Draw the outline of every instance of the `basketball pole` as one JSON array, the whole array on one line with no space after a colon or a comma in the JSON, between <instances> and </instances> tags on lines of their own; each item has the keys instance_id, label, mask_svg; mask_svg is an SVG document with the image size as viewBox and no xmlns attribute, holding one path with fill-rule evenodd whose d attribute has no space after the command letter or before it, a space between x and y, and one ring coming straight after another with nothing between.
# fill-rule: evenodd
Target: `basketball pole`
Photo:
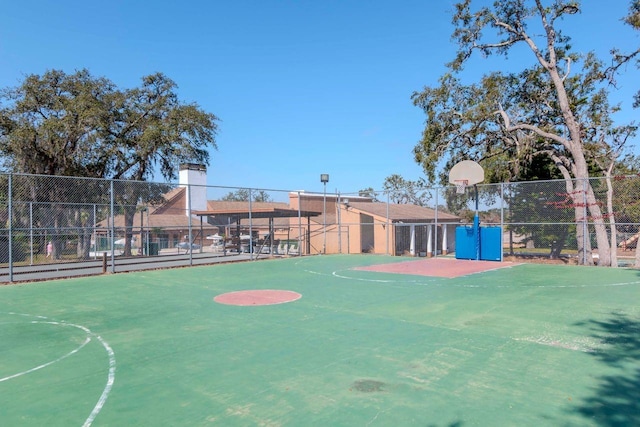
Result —
<instances>
[{"instance_id":1,"label":"basketball pole","mask_svg":"<svg viewBox=\"0 0 640 427\"><path fill-rule=\"evenodd\" d=\"M479 200L477 184L484 181L484 169L477 162L470 160L462 160L454 165L449 172L449 182L458 186L457 193L464 194L467 186L474 185L475 205L475 214L473 218L473 227L464 226L465 232L459 236L469 236L469 238L463 237L458 238L458 232L456 236L456 248L459 245L464 248L465 254L464 258L479 260L481 259L480 249L481 248L479 209ZM475 242L475 258L473 255L473 245ZM469 231L473 232L473 239L469 235Z\"/></svg>"},{"instance_id":2,"label":"basketball pole","mask_svg":"<svg viewBox=\"0 0 640 427\"><path fill-rule=\"evenodd\" d=\"M477 184L474 184L475 207L474 224L474 234L476 238L475 246L476 252L476 260L480 260L480 243L479 208L478 191Z\"/></svg>"}]
</instances>

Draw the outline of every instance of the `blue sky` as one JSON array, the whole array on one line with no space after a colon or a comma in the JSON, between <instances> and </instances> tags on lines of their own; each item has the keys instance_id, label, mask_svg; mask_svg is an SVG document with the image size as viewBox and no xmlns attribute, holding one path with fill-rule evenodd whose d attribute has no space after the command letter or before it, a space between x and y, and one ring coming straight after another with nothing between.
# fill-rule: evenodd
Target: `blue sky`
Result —
<instances>
[{"instance_id":1,"label":"blue sky","mask_svg":"<svg viewBox=\"0 0 640 427\"><path fill-rule=\"evenodd\" d=\"M424 120L423 113L410 102L411 93L436 84L456 50L450 41L452 0L311 0L155 1L115 0L107 2L25 0L5 2L0 19L0 88L17 86L27 74L40 74L51 68L70 73L86 67L95 76L107 77L123 88L138 86L142 76L161 71L177 83L182 102L194 102L221 119L217 151L213 151L207 182L212 185L291 190L322 191L320 173L330 174L327 191L353 192L368 187L381 189L385 178L395 173L413 181L423 176L421 167L413 161L412 149L420 138ZM640 37L618 21L627 13L628 0L584 0L582 13L566 20L565 32L571 35L578 50L595 50L604 56L613 46L636 50ZM629 66L612 100L622 102L625 111L618 119L626 122L638 116L638 110L631 110L632 95L640 87L637 69ZM498 58L473 60L467 68L469 78L494 70L519 69L531 57L512 55L508 62Z\"/></svg>"}]
</instances>

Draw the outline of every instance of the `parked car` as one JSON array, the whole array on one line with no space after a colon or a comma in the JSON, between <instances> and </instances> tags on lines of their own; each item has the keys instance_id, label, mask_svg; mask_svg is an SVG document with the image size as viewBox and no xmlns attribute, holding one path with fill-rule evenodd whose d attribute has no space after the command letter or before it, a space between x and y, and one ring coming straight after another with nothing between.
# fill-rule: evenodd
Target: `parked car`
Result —
<instances>
[{"instance_id":1,"label":"parked car","mask_svg":"<svg viewBox=\"0 0 640 427\"><path fill-rule=\"evenodd\" d=\"M181 242L182 243L178 243L175 247L179 250L183 250L187 251L192 250L196 250L201 248L201 246L195 243Z\"/></svg>"},{"instance_id":2,"label":"parked car","mask_svg":"<svg viewBox=\"0 0 640 427\"><path fill-rule=\"evenodd\" d=\"M111 251L109 250L97 251L93 251L93 250L89 252L89 257L92 258L101 258L106 254L109 258L111 255ZM124 251L119 249L114 249L113 254L115 256L120 256L124 254Z\"/></svg>"},{"instance_id":3,"label":"parked car","mask_svg":"<svg viewBox=\"0 0 640 427\"><path fill-rule=\"evenodd\" d=\"M96 249L95 243L92 243L90 248L89 257L94 258L102 258L106 254L109 258L111 255L111 249L107 248ZM124 246L116 243L114 246L113 255L116 256L120 256L124 254Z\"/></svg>"}]
</instances>

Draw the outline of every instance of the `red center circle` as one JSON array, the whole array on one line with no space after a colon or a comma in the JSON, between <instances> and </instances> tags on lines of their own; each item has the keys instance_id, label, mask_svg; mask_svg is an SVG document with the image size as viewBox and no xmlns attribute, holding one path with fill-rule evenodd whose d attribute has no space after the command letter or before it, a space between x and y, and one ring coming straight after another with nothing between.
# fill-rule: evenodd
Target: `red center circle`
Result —
<instances>
[{"instance_id":1,"label":"red center circle","mask_svg":"<svg viewBox=\"0 0 640 427\"><path fill-rule=\"evenodd\" d=\"M302 297L302 295L296 292L283 290L246 290L221 294L215 297L214 301L221 304L231 305L246 306L271 305L285 303L294 301Z\"/></svg>"}]
</instances>

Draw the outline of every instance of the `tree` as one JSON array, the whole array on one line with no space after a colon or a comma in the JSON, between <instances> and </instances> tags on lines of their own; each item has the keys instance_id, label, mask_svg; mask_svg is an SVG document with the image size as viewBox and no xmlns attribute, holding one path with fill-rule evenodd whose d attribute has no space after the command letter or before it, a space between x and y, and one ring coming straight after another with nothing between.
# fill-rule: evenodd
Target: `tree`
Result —
<instances>
[{"instance_id":1,"label":"tree","mask_svg":"<svg viewBox=\"0 0 640 427\"><path fill-rule=\"evenodd\" d=\"M106 113L115 93L114 85L106 79L92 77L88 71L84 70L68 75L61 71L53 70L46 72L43 76L29 75L19 87L4 89L0 94L0 152L3 160L4 169L24 173L52 175L104 177L99 173L102 166L94 153L101 152L100 133L100 118Z\"/></svg>"},{"instance_id":2,"label":"tree","mask_svg":"<svg viewBox=\"0 0 640 427\"><path fill-rule=\"evenodd\" d=\"M69 75L59 70L51 70L42 75L28 75L20 86L3 90L0 94L0 152L5 170L24 173L89 177L144 181L152 178L157 168L166 180L176 178L180 164L189 162L209 164L209 149L216 149L217 117L200 109L199 105L180 102L176 91L177 85L161 73L143 77L141 87L121 90L105 78L95 78L85 69ZM136 186L122 186L122 192L118 193L117 205L124 207L125 225L125 254L129 256L133 216L142 195ZM58 218L54 223L62 224L64 219Z\"/></svg>"},{"instance_id":3,"label":"tree","mask_svg":"<svg viewBox=\"0 0 640 427\"><path fill-rule=\"evenodd\" d=\"M180 165L186 163L196 163L209 164L209 148L216 148L215 136L217 132L217 117L200 109L197 104L185 104L180 101L176 92L177 85L160 72L143 78L141 87L123 91L113 98L110 114L106 115L101 122L101 141L103 145L100 158L105 167L103 176L117 179L130 179L140 181L146 180L154 175L154 167L158 167L163 177L168 180L176 178Z\"/></svg>"},{"instance_id":4,"label":"tree","mask_svg":"<svg viewBox=\"0 0 640 427\"><path fill-rule=\"evenodd\" d=\"M619 107L608 105L606 90L602 83L606 74L604 64L591 53L582 55L572 52L570 38L563 35L559 28L559 20L579 12L579 2L558 0L547 6L540 0L508 0L471 12L471 0L464 0L455 5L453 38L459 47L456 57L448 66L450 71L441 78L439 86L425 89L412 97L415 105L423 109L427 117L421 141L414 149L415 160L422 165L429 178L434 178L437 165L443 158L448 168L461 159L473 159L484 165L489 181L508 180L526 175L526 167L535 156L546 156L566 181L566 193L573 201L576 224L590 219L595 229L600 265L611 265L611 251L605 223L605 215L596 199L588 178L594 154L604 151L589 149L591 141L608 142L607 136L613 131L610 116ZM523 45L534 56L532 65L518 73L492 73L484 76L478 84L464 85L459 76L474 52L479 52L488 57L494 54L507 55L514 47ZM590 248L582 234L585 227L578 226L576 234L580 258L592 263ZM591 218L584 218L584 199ZM538 30L542 33L542 43L536 42Z\"/></svg>"},{"instance_id":5,"label":"tree","mask_svg":"<svg viewBox=\"0 0 640 427\"><path fill-rule=\"evenodd\" d=\"M161 173L165 179L174 179L181 163L196 163L209 164L209 155L208 148L216 148L215 139L217 128L217 118L212 114L204 112L196 104L184 104L178 100L176 84L161 73L143 77L141 87L125 91L115 98L113 114L106 116L102 123L105 146L102 163L105 167L104 174L116 179L144 181L153 176L154 167L158 166ZM138 201L142 195L136 186L125 186L122 192L118 192L119 202L124 207L125 229L125 255L130 255L133 220Z\"/></svg>"},{"instance_id":6,"label":"tree","mask_svg":"<svg viewBox=\"0 0 640 427\"><path fill-rule=\"evenodd\" d=\"M535 248L550 248L549 257L553 259L559 258L562 250L567 246L570 235L576 233L576 224L571 224L572 214L572 198L562 191L562 181L541 181L536 183L524 182L507 185L509 205L507 212L510 230L524 236L534 244Z\"/></svg>"},{"instance_id":7,"label":"tree","mask_svg":"<svg viewBox=\"0 0 640 427\"><path fill-rule=\"evenodd\" d=\"M377 192L371 187L367 187L369 188L362 189L358 191L358 196L370 198L373 202L379 202L378 198L377 197Z\"/></svg>"},{"instance_id":8,"label":"tree","mask_svg":"<svg viewBox=\"0 0 640 427\"><path fill-rule=\"evenodd\" d=\"M420 206L425 206L430 199L430 193L426 191L427 187L424 180L413 181L405 179L399 175L393 174L386 178L383 187L384 191L389 195L389 199L391 203L400 204L414 204Z\"/></svg>"},{"instance_id":9,"label":"tree","mask_svg":"<svg viewBox=\"0 0 640 427\"><path fill-rule=\"evenodd\" d=\"M255 202L269 202L272 200L269 194L263 190L252 191L248 189L237 189L239 190L229 192L220 199L226 201L249 201L250 199Z\"/></svg>"},{"instance_id":10,"label":"tree","mask_svg":"<svg viewBox=\"0 0 640 427\"><path fill-rule=\"evenodd\" d=\"M635 61L636 68L640 68L640 48L632 52L623 52L616 48L611 51L613 58L613 65L607 69L607 74L611 82L615 85L615 77L621 67L626 64ZM626 24L637 30L640 30L640 0L633 0L630 4L628 15L623 20ZM640 90L634 95L634 107L640 107Z\"/></svg>"}]
</instances>

